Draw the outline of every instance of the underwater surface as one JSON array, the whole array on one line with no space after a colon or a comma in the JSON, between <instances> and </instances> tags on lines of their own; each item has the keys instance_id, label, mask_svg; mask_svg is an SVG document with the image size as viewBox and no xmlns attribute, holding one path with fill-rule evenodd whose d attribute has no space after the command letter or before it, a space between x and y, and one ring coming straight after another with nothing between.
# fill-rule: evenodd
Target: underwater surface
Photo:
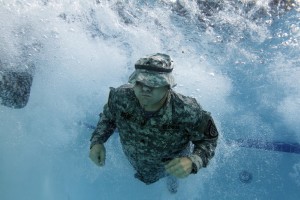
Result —
<instances>
[{"instance_id":1,"label":"underwater surface","mask_svg":"<svg viewBox=\"0 0 300 200\"><path fill-rule=\"evenodd\" d=\"M42 0L20 1L0 0L0 61L6 68L21 71L27 70L29 63L35 65L29 103L23 109L14 109L0 105L0 200L39 200L124 199L153 200L183 199L192 200L225 199L285 199L290 200L299 199L300 193L300 18L299 0L289 4L258 0L254 3L250 1L226 0L143 0L78 0L74 1ZM107 156L106 165L100 169L89 160L89 139L108 96L109 87L116 87L127 82L134 68L135 61L142 56L157 52L168 53L174 61L174 71L177 84L174 90L197 99L201 106L212 113L220 133L220 137L215 156L208 167L200 170L198 174L180 180L178 193L169 194L164 179L148 186L133 177L134 171L123 154L117 132L106 143Z\"/></svg>"}]
</instances>

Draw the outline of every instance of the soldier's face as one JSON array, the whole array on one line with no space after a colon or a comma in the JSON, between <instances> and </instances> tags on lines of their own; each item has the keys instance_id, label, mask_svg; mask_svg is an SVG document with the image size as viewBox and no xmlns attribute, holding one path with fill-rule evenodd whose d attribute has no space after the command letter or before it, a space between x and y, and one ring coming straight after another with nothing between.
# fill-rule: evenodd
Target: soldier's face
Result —
<instances>
[{"instance_id":1,"label":"soldier's face","mask_svg":"<svg viewBox=\"0 0 300 200\"><path fill-rule=\"evenodd\" d=\"M138 99L140 103L143 107L151 107L155 108L160 105L156 105L159 104L160 104L161 100L165 97L167 92L168 92L168 86L160 87L150 87L140 82L136 82L136 83L133 89L134 89L135 94Z\"/></svg>"}]
</instances>

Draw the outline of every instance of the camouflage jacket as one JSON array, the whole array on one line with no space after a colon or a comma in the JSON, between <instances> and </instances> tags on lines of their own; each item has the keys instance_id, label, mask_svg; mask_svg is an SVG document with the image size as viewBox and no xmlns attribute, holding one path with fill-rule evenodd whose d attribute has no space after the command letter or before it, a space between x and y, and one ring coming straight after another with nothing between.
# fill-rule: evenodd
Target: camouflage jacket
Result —
<instances>
[{"instance_id":1,"label":"camouflage jacket","mask_svg":"<svg viewBox=\"0 0 300 200\"><path fill-rule=\"evenodd\" d=\"M210 159L214 156L214 152L217 144L218 133L212 118L209 113L203 110L196 101L195 99L181 95L171 90L163 107L152 116L147 118L135 95L131 85L124 85L118 88L111 88L109 96L108 102L104 107L103 113L100 114L100 119L95 130L92 135L91 142L91 146L97 143L105 143L117 128L118 129L123 150L130 162L137 171L139 178L146 183L151 183L156 181L162 176L165 162L176 157L180 157L183 151L189 147L190 141L194 147L193 151L189 156L193 163L193 173L197 172L199 168L206 167Z\"/></svg>"}]
</instances>

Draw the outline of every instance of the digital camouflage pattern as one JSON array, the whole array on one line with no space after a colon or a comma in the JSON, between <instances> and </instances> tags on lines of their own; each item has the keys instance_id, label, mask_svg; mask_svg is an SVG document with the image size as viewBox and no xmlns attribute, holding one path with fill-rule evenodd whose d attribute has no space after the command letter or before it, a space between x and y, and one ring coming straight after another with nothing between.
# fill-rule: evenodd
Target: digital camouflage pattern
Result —
<instances>
[{"instance_id":1,"label":"digital camouflage pattern","mask_svg":"<svg viewBox=\"0 0 300 200\"><path fill-rule=\"evenodd\" d=\"M137 172L135 177L148 184L154 183L165 175L164 165L170 160L174 158L183 156L183 152L189 148L191 143L194 147L193 152L188 155L191 159L195 168L193 172L194 174L202 167L206 167L210 159L214 156L214 152L217 144L218 132L212 118L209 113L203 110L196 101L195 99L187 97L170 90L166 103L160 110L150 116L145 113L139 103L134 93L132 84L128 84L115 89L111 88L108 101L100 115L100 119L95 130L92 135L91 142L91 148L94 144L101 143L105 143L117 128L118 129L123 150L130 162Z\"/></svg>"},{"instance_id":2,"label":"digital camouflage pattern","mask_svg":"<svg viewBox=\"0 0 300 200\"><path fill-rule=\"evenodd\" d=\"M172 72L173 69L171 57L168 55L160 53L158 53L142 58L140 58L135 64L135 70L129 78L129 83L134 84L138 81L143 83L148 86L153 87L161 87L169 85L170 87L174 87L176 85L175 82L174 78L171 72Z\"/></svg>"},{"instance_id":3,"label":"digital camouflage pattern","mask_svg":"<svg viewBox=\"0 0 300 200\"><path fill-rule=\"evenodd\" d=\"M139 68L143 66L148 66L150 67L164 69L164 71L169 71L170 73L173 69L171 57L169 55L161 53L157 53L155 54L141 58L135 63L135 68Z\"/></svg>"},{"instance_id":4,"label":"digital camouflage pattern","mask_svg":"<svg viewBox=\"0 0 300 200\"><path fill-rule=\"evenodd\" d=\"M137 82L141 82L148 86L153 87L162 87L168 85L171 87L173 87L176 85L174 81L174 77L169 73L160 72L162 73L147 71L149 70L138 69L133 72L129 79L129 83L134 84Z\"/></svg>"}]
</instances>

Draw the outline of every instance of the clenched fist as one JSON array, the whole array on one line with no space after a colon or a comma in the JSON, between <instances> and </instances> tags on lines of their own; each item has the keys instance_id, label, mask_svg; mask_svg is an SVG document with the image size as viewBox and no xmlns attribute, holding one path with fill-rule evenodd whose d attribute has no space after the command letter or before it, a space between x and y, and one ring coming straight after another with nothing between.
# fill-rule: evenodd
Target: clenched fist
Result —
<instances>
[{"instance_id":1,"label":"clenched fist","mask_svg":"<svg viewBox=\"0 0 300 200\"><path fill-rule=\"evenodd\" d=\"M106 151L104 145L102 144L96 144L90 149L90 153L89 156L92 161L98 166L104 166L105 162L106 155Z\"/></svg>"},{"instance_id":2,"label":"clenched fist","mask_svg":"<svg viewBox=\"0 0 300 200\"><path fill-rule=\"evenodd\" d=\"M180 157L182 158L176 158L172 160L168 163L165 166L166 172L178 178L184 178L188 176L191 173L192 169L192 162L189 158L185 157Z\"/></svg>"}]
</instances>

